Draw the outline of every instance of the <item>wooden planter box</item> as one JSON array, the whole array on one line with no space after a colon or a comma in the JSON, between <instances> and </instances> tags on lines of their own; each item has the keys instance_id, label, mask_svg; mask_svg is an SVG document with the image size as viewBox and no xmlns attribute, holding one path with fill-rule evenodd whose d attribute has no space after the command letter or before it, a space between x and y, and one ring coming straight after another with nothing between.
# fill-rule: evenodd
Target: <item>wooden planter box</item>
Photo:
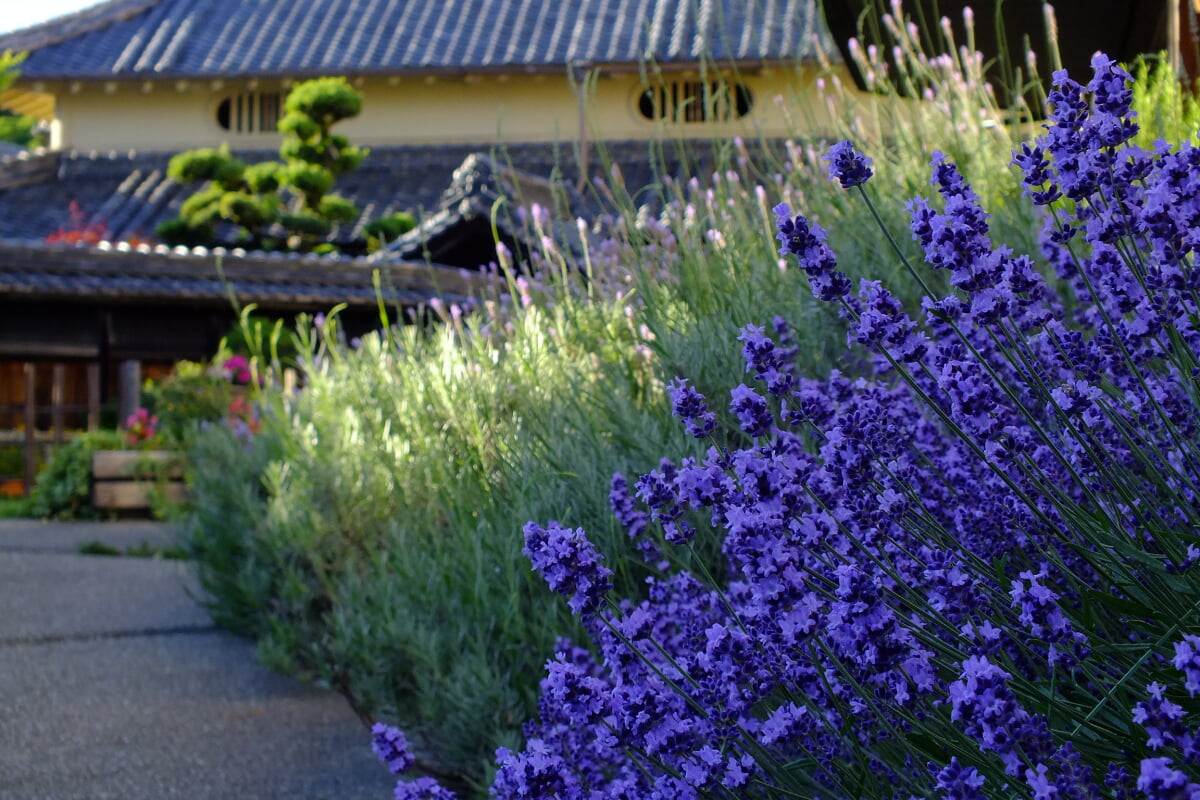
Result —
<instances>
[{"instance_id":1,"label":"wooden planter box","mask_svg":"<svg viewBox=\"0 0 1200 800\"><path fill-rule=\"evenodd\" d=\"M170 502L180 502L185 498L182 457L177 453L168 451L101 450L93 453L92 470L93 506L98 509L119 510L149 510L151 492L162 491ZM158 478L165 467L167 482L160 482Z\"/></svg>"}]
</instances>

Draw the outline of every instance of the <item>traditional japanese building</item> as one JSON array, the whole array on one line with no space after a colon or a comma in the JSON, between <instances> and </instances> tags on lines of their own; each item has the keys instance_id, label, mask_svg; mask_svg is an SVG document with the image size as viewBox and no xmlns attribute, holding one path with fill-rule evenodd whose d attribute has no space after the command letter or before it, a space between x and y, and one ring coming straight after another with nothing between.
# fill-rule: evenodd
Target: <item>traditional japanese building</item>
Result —
<instances>
[{"instance_id":1,"label":"traditional japanese building","mask_svg":"<svg viewBox=\"0 0 1200 800\"><path fill-rule=\"evenodd\" d=\"M702 141L737 135L755 140L821 133L823 108L812 91L823 59L839 60L812 0L743 3L732 0L445 0L113 0L0 37L0 49L27 53L18 82L0 98L0 106L50 120L47 150L0 158L0 428L11 427L20 415L26 362L41 370L36 394L63 394L80 409L85 394L114 399L119 364L137 361L149 370L208 354L233 320L231 297L280 315L348 303L348 318L369 326L374 302L372 265L353 259L313 259L224 251L170 251L153 243L153 231L193 191L166 176L167 160L182 150L225 143L248 160L272 157L280 142L276 128L288 90L302 79L344 75L363 96L363 113L337 129L372 152L360 169L339 179L337 190L360 206L363 218L334 232L334 241L354 239L368 218L408 209L426 221L389 263L388 301L401 306L469 288L459 267L475 268L489 260L490 228L481 219L496 196L519 185L557 204L560 213L579 213L577 193L545 190L551 174L561 187L582 186L603 169L595 146L622 165L630 182L653 179L646 144L655 139ZM51 363L66 384L55 389L47 375ZM48 238L83 244L85 248L48 244Z\"/></svg>"}]
</instances>

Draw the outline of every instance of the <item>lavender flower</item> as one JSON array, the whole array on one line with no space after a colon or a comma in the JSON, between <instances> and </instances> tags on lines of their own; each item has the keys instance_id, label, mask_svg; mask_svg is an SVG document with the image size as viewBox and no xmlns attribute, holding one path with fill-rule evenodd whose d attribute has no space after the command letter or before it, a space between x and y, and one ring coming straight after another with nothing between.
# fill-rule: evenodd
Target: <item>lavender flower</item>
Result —
<instances>
[{"instance_id":1,"label":"lavender flower","mask_svg":"<svg viewBox=\"0 0 1200 800\"><path fill-rule=\"evenodd\" d=\"M1021 708L1007 682L1011 678L1010 674L989 661L988 657L972 656L963 662L960 678L948 687L952 720L958 722L965 732L978 742L981 750L996 752L1001 758L1009 775L1015 773L1020 763L1017 747L1020 729L1029 721L1029 715Z\"/></svg>"},{"instance_id":2,"label":"lavender flower","mask_svg":"<svg viewBox=\"0 0 1200 800\"><path fill-rule=\"evenodd\" d=\"M986 781L984 777L973 767L963 767L956 757L952 757L949 764L938 772L936 776L936 787L942 799L949 800L983 800L986 796L981 790Z\"/></svg>"},{"instance_id":3,"label":"lavender flower","mask_svg":"<svg viewBox=\"0 0 1200 800\"><path fill-rule=\"evenodd\" d=\"M1142 759L1137 786L1148 800L1200 800L1200 785L1189 781L1187 773L1171 768L1172 759L1163 757Z\"/></svg>"},{"instance_id":4,"label":"lavender flower","mask_svg":"<svg viewBox=\"0 0 1200 800\"><path fill-rule=\"evenodd\" d=\"M1147 685L1147 691L1150 696L1150 700L1137 703L1133 710L1132 719L1143 727L1148 735L1147 746L1156 750L1166 744L1173 743L1182 744L1186 740L1190 746L1190 737L1182 721L1186 714L1183 708L1165 698L1165 687L1155 682Z\"/></svg>"},{"instance_id":5,"label":"lavender flower","mask_svg":"<svg viewBox=\"0 0 1200 800\"><path fill-rule=\"evenodd\" d=\"M687 379L677 378L666 387L672 402L673 414L684 422L689 435L698 438L704 438L712 433L717 424L715 415L708 410L704 397L688 384Z\"/></svg>"},{"instance_id":6,"label":"lavender flower","mask_svg":"<svg viewBox=\"0 0 1200 800\"><path fill-rule=\"evenodd\" d=\"M829 162L829 179L839 181L842 188L847 189L864 184L873 176L872 161L869 157L857 152L851 142L847 140L843 140L830 148L824 159Z\"/></svg>"},{"instance_id":7,"label":"lavender flower","mask_svg":"<svg viewBox=\"0 0 1200 800\"><path fill-rule=\"evenodd\" d=\"M566 723L580 726L593 724L597 719L611 712L607 703L607 685L599 678L590 673L585 663L568 660L567 653L560 649L555 659L547 662L547 673L541 684L543 701L551 704Z\"/></svg>"},{"instance_id":8,"label":"lavender flower","mask_svg":"<svg viewBox=\"0 0 1200 800\"><path fill-rule=\"evenodd\" d=\"M1048 655L1049 663L1053 665L1059 663L1069 669L1086 655L1086 636L1075 631L1058 603L1060 596L1042 583L1048 576L1048 565L1042 564L1039 572L1026 571L1020 572L1020 580L1012 580L1010 594L1014 607L1020 610L1019 620L1029 634L1036 639L1049 643Z\"/></svg>"},{"instance_id":9,"label":"lavender flower","mask_svg":"<svg viewBox=\"0 0 1200 800\"><path fill-rule=\"evenodd\" d=\"M591 615L599 607L611 585L612 572L601 563L602 558L589 541L582 529L567 529L552 520L545 529L531 522L524 526L525 545L522 552L531 560L534 569L540 573L552 590L568 598L568 604L574 614Z\"/></svg>"},{"instance_id":10,"label":"lavender flower","mask_svg":"<svg viewBox=\"0 0 1200 800\"><path fill-rule=\"evenodd\" d=\"M785 204L779 204L773 209L777 218L778 240L782 242L779 252L782 256L795 255L809 278L813 296L823 301L835 300L848 294L851 288L849 278L837 268L836 257L826 243L827 237L825 231L815 223L811 223L803 216L791 217L791 209Z\"/></svg>"},{"instance_id":11,"label":"lavender flower","mask_svg":"<svg viewBox=\"0 0 1200 800\"><path fill-rule=\"evenodd\" d=\"M1096 53L1090 62L1094 75L1087 88L1092 95L1096 113L1091 123L1096 137L1103 147L1115 147L1127 141L1137 134L1138 127L1130 117L1133 95L1130 85L1134 81L1129 73L1104 54Z\"/></svg>"},{"instance_id":12,"label":"lavender flower","mask_svg":"<svg viewBox=\"0 0 1200 800\"><path fill-rule=\"evenodd\" d=\"M917 362L922 360L928 349L928 339L926 335L916 330L916 324L904 311L899 302L877 281L862 280L859 296L862 308L852 326L849 335L851 341L864 345L880 347L898 360L904 362Z\"/></svg>"},{"instance_id":13,"label":"lavender flower","mask_svg":"<svg viewBox=\"0 0 1200 800\"><path fill-rule=\"evenodd\" d=\"M1200 691L1200 636L1185 634L1182 640L1175 644L1175 654L1172 662L1175 668L1185 673L1186 680L1185 685L1190 697L1195 697Z\"/></svg>"},{"instance_id":14,"label":"lavender flower","mask_svg":"<svg viewBox=\"0 0 1200 800\"><path fill-rule=\"evenodd\" d=\"M680 543L688 538L691 532L690 526L679 521L684 511L677 485L678 470L675 464L665 458L660 461L659 469L641 476L636 483L637 496L650 508L652 520L662 525L668 541Z\"/></svg>"},{"instance_id":15,"label":"lavender flower","mask_svg":"<svg viewBox=\"0 0 1200 800\"><path fill-rule=\"evenodd\" d=\"M626 478L618 472L611 477L609 500L610 506L618 523L624 527L628 536L646 563L654 565L659 569L666 569L668 565L658 547L647 534L647 528L651 517L646 511L636 508L634 499L630 492Z\"/></svg>"},{"instance_id":16,"label":"lavender flower","mask_svg":"<svg viewBox=\"0 0 1200 800\"><path fill-rule=\"evenodd\" d=\"M518 754L503 748L497 750L498 771L492 787L492 792L495 796L517 800L537 800L554 797L582 797L573 780L573 771L565 760L563 754L555 751L545 741L534 738L527 741L525 751Z\"/></svg>"},{"instance_id":17,"label":"lavender flower","mask_svg":"<svg viewBox=\"0 0 1200 800\"><path fill-rule=\"evenodd\" d=\"M766 434L770 429L773 419L764 397L742 383L731 392L732 399L730 410L738 419L742 430L750 436L761 436Z\"/></svg>"},{"instance_id":18,"label":"lavender flower","mask_svg":"<svg viewBox=\"0 0 1200 800\"><path fill-rule=\"evenodd\" d=\"M373 749L377 757L387 765L392 774L399 775L409 770L415 762L406 737L400 729L377 722L372 726L373 742Z\"/></svg>"},{"instance_id":19,"label":"lavender flower","mask_svg":"<svg viewBox=\"0 0 1200 800\"><path fill-rule=\"evenodd\" d=\"M393 800L456 800L456 794L444 788L434 779L430 777L421 777L410 781L399 781L394 789Z\"/></svg>"},{"instance_id":20,"label":"lavender flower","mask_svg":"<svg viewBox=\"0 0 1200 800\"><path fill-rule=\"evenodd\" d=\"M1057 186L1053 181L1053 176L1044 147L1022 142L1019 153L1014 152L1012 163L1022 171L1024 177L1022 181L1028 194L1036 205L1048 205L1063 197Z\"/></svg>"},{"instance_id":21,"label":"lavender flower","mask_svg":"<svg viewBox=\"0 0 1200 800\"><path fill-rule=\"evenodd\" d=\"M790 353L776 346L776 343L766 336L763 327L748 325L743 328L738 338L743 344L743 356L746 362L747 371L753 371L758 379L765 382L770 393L776 396L784 396L790 393L795 385L795 378L790 367ZM781 319L777 318L774 326L790 339L790 332Z\"/></svg>"}]
</instances>

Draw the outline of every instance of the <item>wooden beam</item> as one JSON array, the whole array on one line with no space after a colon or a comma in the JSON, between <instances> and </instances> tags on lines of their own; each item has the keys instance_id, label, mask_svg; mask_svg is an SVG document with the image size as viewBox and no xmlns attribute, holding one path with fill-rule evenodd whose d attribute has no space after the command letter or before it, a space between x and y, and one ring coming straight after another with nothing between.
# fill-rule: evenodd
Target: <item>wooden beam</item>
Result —
<instances>
[{"instance_id":1,"label":"wooden beam","mask_svg":"<svg viewBox=\"0 0 1200 800\"><path fill-rule=\"evenodd\" d=\"M64 441L64 416L63 412L65 381L65 365L61 363L54 363L52 370L51 407L52 428L55 446L61 446Z\"/></svg>"},{"instance_id":2,"label":"wooden beam","mask_svg":"<svg viewBox=\"0 0 1200 800\"><path fill-rule=\"evenodd\" d=\"M26 361L23 368L25 388L25 403L24 418L25 434L24 443L25 465L25 496L29 496L35 481L37 472L36 423L36 375L35 364Z\"/></svg>"},{"instance_id":3,"label":"wooden beam","mask_svg":"<svg viewBox=\"0 0 1200 800\"><path fill-rule=\"evenodd\" d=\"M1188 78L1184 57L1185 48L1183 46L1182 33L1183 29L1181 16L1186 12L1179 0L1168 0L1167 37L1167 50L1168 60L1179 81L1184 81Z\"/></svg>"},{"instance_id":4,"label":"wooden beam","mask_svg":"<svg viewBox=\"0 0 1200 800\"><path fill-rule=\"evenodd\" d=\"M149 450L98 450L92 456L92 475L96 480L133 479L140 478L153 480L157 471L163 471L168 478L182 479L184 475L184 467L181 455L171 451Z\"/></svg>"},{"instance_id":5,"label":"wooden beam","mask_svg":"<svg viewBox=\"0 0 1200 800\"><path fill-rule=\"evenodd\" d=\"M100 363L92 362L87 364L87 393L88 397L87 426L87 431L96 431L100 425L101 387L101 376Z\"/></svg>"},{"instance_id":6,"label":"wooden beam","mask_svg":"<svg viewBox=\"0 0 1200 800\"><path fill-rule=\"evenodd\" d=\"M23 430L0 430L0 445L6 445L20 447L24 445L25 434ZM36 445L40 448L53 444L51 431L35 431ZM69 430L65 436L65 441L70 441L77 437ZM23 408L23 403L13 406L19 413Z\"/></svg>"},{"instance_id":7,"label":"wooden beam","mask_svg":"<svg viewBox=\"0 0 1200 800\"><path fill-rule=\"evenodd\" d=\"M133 481L108 481L95 483L93 487L93 506L99 509L130 510L145 509L150 507L150 492L157 484ZM185 488L182 483L170 482L162 485L161 489L166 499L173 503L180 503L185 497Z\"/></svg>"},{"instance_id":8,"label":"wooden beam","mask_svg":"<svg viewBox=\"0 0 1200 800\"><path fill-rule=\"evenodd\" d=\"M170 502L177 503L185 498L185 489L182 479L184 471L180 454L167 451L96 451L92 458L92 488L93 504L96 508L130 510L150 508L151 492L161 491Z\"/></svg>"},{"instance_id":9,"label":"wooden beam","mask_svg":"<svg viewBox=\"0 0 1200 800\"><path fill-rule=\"evenodd\" d=\"M140 405L141 371L141 365L139 360L130 359L121 362L119 369L119 425L123 428L127 419L135 413Z\"/></svg>"}]
</instances>

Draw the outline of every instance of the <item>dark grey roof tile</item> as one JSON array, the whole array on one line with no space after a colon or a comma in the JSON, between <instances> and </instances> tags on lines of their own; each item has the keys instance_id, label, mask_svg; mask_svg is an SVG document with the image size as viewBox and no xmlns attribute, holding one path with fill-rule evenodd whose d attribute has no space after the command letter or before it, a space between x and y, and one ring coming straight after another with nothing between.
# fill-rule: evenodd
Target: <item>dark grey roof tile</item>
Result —
<instances>
[{"instance_id":1,"label":"dark grey roof tile","mask_svg":"<svg viewBox=\"0 0 1200 800\"><path fill-rule=\"evenodd\" d=\"M448 70L561 68L573 63L694 62L702 57L755 62L814 56L815 34L825 39L813 0L645 0L354 0L151 0L139 3L112 0L100 7L0 36L0 48L31 52L21 71L27 79L165 75L236 76L263 74L311 75L332 72L364 73Z\"/></svg>"},{"instance_id":2,"label":"dark grey roof tile","mask_svg":"<svg viewBox=\"0 0 1200 800\"><path fill-rule=\"evenodd\" d=\"M473 153L492 154L490 147L452 145L373 148L364 167L340 178L336 190L360 206L360 219L334 231L334 241L353 243L368 220L397 211L411 211L423 224L426 235L453 236L453 226L474 218L487 219L500 192L512 194L511 187L497 187L496 173L511 169L544 182L557 172L565 186L575 186L580 181L572 151L539 144L516 144L497 151L487 170L475 170L466 159ZM165 177L168 154L149 154L41 156L58 159L58 173L48 172L45 180L0 191L0 239L42 241L56 231L78 226L71 218L72 202L84 213L84 225L104 226L107 239L150 238L159 222L177 216L180 205L195 189ZM665 175L686 174L680 157L664 152L651 159L646 142L604 142L604 158L593 152L587 177L607 176L607 163L617 164L630 191L660 183ZM712 146L700 141L689 144L691 174L706 175L704 165L713 162ZM570 213L587 216L596 206L585 197L572 197ZM415 234L405 251L407 257L420 257L421 246ZM251 162L274 156L268 151L238 153ZM653 195L640 192L636 201L654 203ZM527 182L536 196L547 191ZM529 202L528 197L518 196L518 202Z\"/></svg>"}]
</instances>

